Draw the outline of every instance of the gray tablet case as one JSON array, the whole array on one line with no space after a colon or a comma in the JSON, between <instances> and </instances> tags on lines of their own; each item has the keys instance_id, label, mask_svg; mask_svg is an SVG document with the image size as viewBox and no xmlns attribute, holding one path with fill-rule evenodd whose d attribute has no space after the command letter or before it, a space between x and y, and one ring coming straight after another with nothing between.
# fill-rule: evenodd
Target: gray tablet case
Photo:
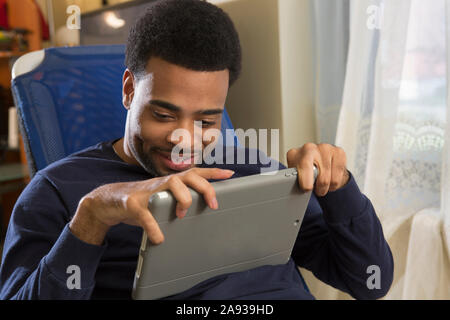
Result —
<instances>
[{"instance_id":1,"label":"gray tablet case","mask_svg":"<svg viewBox=\"0 0 450 320\"><path fill-rule=\"evenodd\" d=\"M219 205L219 210L211 210L204 201L203 196L190 189L193 201L184 219L177 219L175 213L176 202L170 192L158 192L149 199L149 208L157 221L166 239L161 245L152 245L144 231L135 277L132 295L133 299L155 299L172 295L184 291L205 280L221 274L244 271L264 265L286 264L288 261L312 192L303 193L299 187L296 168L292 168L278 171L275 175L262 174L220 181L213 183Z\"/></svg>"}]
</instances>

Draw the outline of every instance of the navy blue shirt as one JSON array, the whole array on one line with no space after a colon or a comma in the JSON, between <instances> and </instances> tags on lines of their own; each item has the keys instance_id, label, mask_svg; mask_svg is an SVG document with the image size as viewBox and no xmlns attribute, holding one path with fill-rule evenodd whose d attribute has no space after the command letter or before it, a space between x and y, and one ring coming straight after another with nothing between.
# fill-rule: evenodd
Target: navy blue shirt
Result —
<instances>
[{"instance_id":1,"label":"navy blue shirt","mask_svg":"<svg viewBox=\"0 0 450 320\"><path fill-rule=\"evenodd\" d=\"M110 299L119 298L130 299L137 262L142 232L140 227L119 224L110 229L102 246L91 245L80 240L71 233L68 225L75 213L80 199L95 188L108 183L138 181L152 178L142 167L125 163L114 153L111 141L96 145L54 163L37 173L18 199L12 214L5 241L0 272L0 299ZM203 282L184 292L166 299L313 299L304 284L297 266L303 267L313 272L317 278L357 298L364 299L374 299L384 296L389 289L393 278L393 258L372 204L360 191L354 179L351 175L349 182L343 187L322 197L312 195L289 261L286 265L265 266L247 271L218 276ZM210 165L236 171L233 178L260 173L263 161L256 164L236 164ZM70 265L79 265L81 273L81 289L69 289L67 285L68 276L67 269ZM370 265L378 265L380 272L380 287L376 288L366 285L371 273L367 272ZM285 167L277 163L280 169Z\"/></svg>"}]
</instances>

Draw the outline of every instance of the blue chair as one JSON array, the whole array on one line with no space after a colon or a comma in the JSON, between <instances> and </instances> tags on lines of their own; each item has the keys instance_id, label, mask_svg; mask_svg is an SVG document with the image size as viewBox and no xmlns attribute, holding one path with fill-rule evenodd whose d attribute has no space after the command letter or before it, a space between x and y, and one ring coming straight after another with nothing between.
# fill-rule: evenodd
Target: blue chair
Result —
<instances>
[{"instance_id":1,"label":"blue chair","mask_svg":"<svg viewBox=\"0 0 450 320\"><path fill-rule=\"evenodd\" d=\"M125 45L103 45L99 46L91 46L52 48L30 53L18 59L12 69L12 90L20 120L20 126L31 176L51 163L77 151L100 142L122 137L125 127L126 111L122 105L122 78L124 70ZM225 109L222 119L222 131L225 138L225 129L234 129Z\"/></svg>"}]
</instances>

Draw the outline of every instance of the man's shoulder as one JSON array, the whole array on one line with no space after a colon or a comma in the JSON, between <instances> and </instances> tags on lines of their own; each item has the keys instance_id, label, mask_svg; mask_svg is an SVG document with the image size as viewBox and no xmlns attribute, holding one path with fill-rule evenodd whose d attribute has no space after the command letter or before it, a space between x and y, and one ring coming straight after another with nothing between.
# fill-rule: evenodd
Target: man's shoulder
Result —
<instances>
[{"instance_id":1,"label":"man's shoulder","mask_svg":"<svg viewBox=\"0 0 450 320\"><path fill-rule=\"evenodd\" d=\"M61 178L69 180L75 179L76 180L80 178L80 173L82 176L94 173L98 174L104 170L101 169L106 169L114 163L120 162L120 158L114 154L112 147L112 141L107 141L105 142L101 142L73 153L48 165L47 167L38 171L38 174L50 180L53 178Z\"/></svg>"},{"instance_id":2,"label":"man's shoulder","mask_svg":"<svg viewBox=\"0 0 450 320\"><path fill-rule=\"evenodd\" d=\"M108 159L115 158L114 153L112 146L115 141L115 140L111 141L106 141L100 142L73 153L67 156L66 158L77 157L103 158Z\"/></svg>"}]
</instances>

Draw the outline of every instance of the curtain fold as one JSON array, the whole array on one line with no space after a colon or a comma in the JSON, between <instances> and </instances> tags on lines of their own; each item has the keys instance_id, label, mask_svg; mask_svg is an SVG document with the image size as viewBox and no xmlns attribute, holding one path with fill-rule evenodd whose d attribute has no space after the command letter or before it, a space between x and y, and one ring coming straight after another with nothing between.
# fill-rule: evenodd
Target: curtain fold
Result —
<instances>
[{"instance_id":1,"label":"curtain fold","mask_svg":"<svg viewBox=\"0 0 450 320\"><path fill-rule=\"evenodd\" d=\"M447 65L447 75L446 79L447 91L447 104L446 123L444 145L442 161L442 180L443 182L441 192L441 212L443 216L443 224L442 231L445 242L444 250L447 255L447 262L450 262L450 5L449 1L445 1L445 10L446 16L445 20ZM450 300L450 293L447 294Z\"/></svg>"}]
</instances>

